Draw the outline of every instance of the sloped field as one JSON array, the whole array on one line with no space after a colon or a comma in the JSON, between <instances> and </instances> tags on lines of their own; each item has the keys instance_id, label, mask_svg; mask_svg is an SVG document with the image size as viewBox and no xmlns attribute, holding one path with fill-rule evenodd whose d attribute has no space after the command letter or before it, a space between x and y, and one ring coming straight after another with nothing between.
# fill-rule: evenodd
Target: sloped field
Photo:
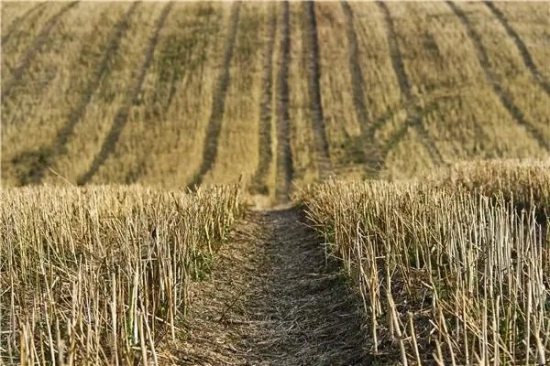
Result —
<instances>
[{"instance_id":1,"label":"sloped field","mask_svg":"<svg viewBox=\"0 0 550 366\"><path fill-rule=\"evenodd\" d=\"M22 2L1 2L1 45L0 356L0 364L83 365L366 365L545 364L550 350L550 175L550 28L548 3L536 2Z\"/></svg>"},{"instance_id":2,"label":"sloped field","mask_svg":"<svg viewBox=\"0 0 550 366\"><path fill-rule=\"evenodd\" d=\"M173 188L208 183L229 183L243 177L255 193L263 193L278 201L287 197L293 186L325 179L329 176L381 178L402 177L459 160L502 157L515 158L548 156L550 133L550 92L546 40L548 30L546 3L331 3L53 3L9 3L2 5L2 178L5 186L68 181L74 184L103 183L141 183Z\"/></svg>"}]
</instances>

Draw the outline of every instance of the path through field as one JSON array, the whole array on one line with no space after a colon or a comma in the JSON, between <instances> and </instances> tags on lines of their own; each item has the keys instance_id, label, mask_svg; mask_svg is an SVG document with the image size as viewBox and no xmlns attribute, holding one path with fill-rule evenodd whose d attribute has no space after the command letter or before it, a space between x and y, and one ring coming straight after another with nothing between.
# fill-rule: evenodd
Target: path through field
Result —
<instances>
[{"instance_id":1,"label":"path through field","mask_svg":"<svg viewBox=\"0 0 550 366\"><path fill-rule=\"evenodd\" d=\"M368 357L362 350L361 322L356 300L338 271L338 266L334 261L326 259L321 242L313 230L305 225L300 213L294 209L282 208L277 210L251 212L240 225L231 239L219 252L210 280L194 283L191 292L191 305L188 315L188 336L181 348L181 364L202 365L362 365L369 364Z\"/></svg>"}]
</instances>

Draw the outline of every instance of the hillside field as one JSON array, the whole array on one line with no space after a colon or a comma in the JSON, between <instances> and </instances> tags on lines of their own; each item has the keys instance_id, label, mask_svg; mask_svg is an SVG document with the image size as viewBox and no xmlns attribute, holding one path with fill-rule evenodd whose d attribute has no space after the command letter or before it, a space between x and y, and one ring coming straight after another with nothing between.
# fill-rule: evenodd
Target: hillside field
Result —
<instances>
[{"instance_id":1,"label":"hillside field","mask_svg":"<svg viewBox=\"0 0 550 366\"><path fill-rule=\"evenodd\" d=\"M0 365L435 365L544 365L550 353L550 2L246 1L10 1L1 1L0 300Z\"/></svg>"},{"instance_id":2,"label":"hillside field","mask_svg":"<svg viewBox=\"0 0 550 366\"><path fill-rule=\"evenodd\" d=\"M346 2L298 3L274 2L104 3L33 3L5 2L2 8L2 173L4 187L67 181L73 184L138 183L167 188L180 188L205 183L230 183L242 177L257 193L266 193L274 200L287 196L293 186L301 186L332 175L343 178L383 178L406 177L442 165L473 158L547 158L550 147L550 89L548 3L403 3Z\"/></svg>"}]
</instances>

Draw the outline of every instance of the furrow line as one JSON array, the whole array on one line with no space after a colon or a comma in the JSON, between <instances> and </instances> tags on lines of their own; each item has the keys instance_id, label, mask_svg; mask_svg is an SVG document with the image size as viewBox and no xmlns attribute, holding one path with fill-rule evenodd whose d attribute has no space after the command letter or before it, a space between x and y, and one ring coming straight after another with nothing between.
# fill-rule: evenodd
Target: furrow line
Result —
<instances>
[{"instance_id":1,"label":"furrow line","mask_svg":"<svg viewBox=\"0 0 550 366\"><path fill-rule=\"evenodd\" d=\"M98 89L101 81L109 69L108 67L115 54L117 53L122 38L128 26L130 18L137 8L138 2L134 2L124 16L122 20L118 23L109 36L106 49L95 73L94 77L85 90L79 103L69 116L67 121L64 125L58 132L51 147L45 150L34 152L34 154L42 160L41 164L32 165L35 167L24 179L29 180L33 183L40 183L43 178L45 170L50 166L54 158L59 155L64 154L66 146L76 126L83 116L92 98L92 96ZM17 157L14 161L21 161Z\"/></svg>"},{"instance_id":2,"label":"furrow line","mask_svg":"<svg viewBox=\"0 0 550 366\"><path fill-rule=\"evenodd\" d=\"M83 185L89 182L99 169L102 164L104 163L114 150L124 127L126 124L131 107L137 102L138 96L141 90L144 79L152 63L155 51L159 38L160 33L173 6L174 2L168 2L165 6L158 20L152 37L146 52L143 64L141 65L134 85L128 91L126 100L115 116L110 130L103 142L99 152L95 157L88 171L81 175L77 181L77 185Z\"/></svg>"},{"instance_id":3,"label":"furrow line","mask_svg":"<svg viewBox=\"0 0 550 366\"><path fill-rule=\"evenodd\" d=\"M321 181L326 179L331 170L331 164L328 140L326 134L322 104L321 100L320 75L321 72L319 62L319 45L315 9L315 2L309 1L304 3L304 12L306 23L307 51L309 51L307 55L308 67L308 91L310 104L310 108L312 115L312 125L317 153L317 157L319 173L319 177Z\"/></svg>"},{"instance_id":4,"label":"furrow line","mask_svg":"<svg viewBox=\"0 0 550 366\"><path fill-rule=\"evenodd\" d=\"M272 128L272 119L273 85L272 79L273 77L273 57L275 46L275 42L277 27L277 17L275 9L276 4L271 4L267 45L264 61L263 69L264 73L262 77L263 89L260 105L259 138L259 161L257 169L253 178L253 189L258 192L267 195L268 191L266 180L272 158L272 138L271 134Z\"/></svg>"},{"instance_id":5,"label":"furrow line","mask_svg":"<svg viewBox=\"0 0 550 366\"><path fill-rule=\"evenodd\" d=\"M214 165L217 155L218 141L222 126L226 95L230 84L230 68L235 44L239 21L240 7L240 0L232 5L228 35L225 41L225 47L223 59L222 69L218 77L216 89L214 93L212 107L206 135L202 157L202 161L198 171L192 180L188 185L188 188L194 189L202 183L205 174L209 172Z\"/></svg>"},{"instance_id":6,"label":"furrow line","mask_svg":"<svg viewBox=\"0 0 550 366\"><path fill-rule=\"evenodd\" d=\"M9 28L4 36L3 35L0 42L3 47L7 43L12 35L18 27L19 24L27 19L32 13L37 12L33 18L35 19L39 18L44 11L46 7L46 1L39 3L26 11L25 13L13 20L9 27Z\"/></svg>"},{"instance_id":7,"label":"furrow line","mask_svg":"<svg viewBox=\"0 0 550 366\"><path fill-rule=\"evenodd\" d=\"M2 99L7 98L10 96L14 88L27 70L37 54L40 52L45 41L48 37L50 33L57 24L63 15L79 3L76 1L70 3L64 7L48 21L25 54L18 66L14 71L11 79L2 88L2 94L1 92Z\"/></svg>"},{"instance_id":8,"label":"furrow line","mask_svg":"<svg viewBox=\"0 0 550 366\"><path fill-rule=\"evenodd\" d=\"M476 32L468 17L456 4L451 1L446 1L447 4L462 23L474 45L477 57L485 75L486 80L492 87L494 92L499 98L502 104L519 125L524 127L534 140L538 142L539 146L546 151L550 151L550 141L546 141L541 131L534 125L528 121L519 107L515 105L510 95L504 90L502 86L497 80L494 74L491 70L488 53L482 43L481 39L481 35Z\"/></svg>"},{"instance_id":9,"label":"furrow line","mask_svg":"<svg viewBox=\"0 0 550 366\"><path fill-rule=\"evenodd\" d=\"M383 162L378 155L380 148L379 144L374 140L374 133L375 129L369 127L369 119L365 102L365 93L364 95L365 84L361 67L359 60L359 50L357 37L354 26L354 18L352 10L348 2L343 0L341 4L345 20L346 30L346 34L348 42L349 64L351 83L353 91L353 100L355 108L356 117L360 128L363 142L363 158L366 164L366 167L369 173L375 173L383 169Z\"/></svg>"},{"instance_id":10,"label":"furrow line","mask_svg":"<svg viewBox=\"0 0 550 366\"><path fill-rule=\"evenodd\" d=\"M530 72L537 83L546 93L548 95L550 95L550 83L540 72L536 66L525 44L517 32L511 26L503 12L492 2L488 1L484 1L485 4L491 11L505 29L508 35L511 37L519 51L525 65Z\"/></svg>"},{"instance_id":11,"label":"furrow line","mask_svg":"<svg viewBox=\"0 0 550 366\"><path fill-rule=\"evenodd\" d=\"M437 165L443 164L443 159L440 153L429 136L428 132L422 122L422 111L414 97L411 91L411 87L407 76L398 42L397 33L395 29L395 25L391 16L389 9L385 3L381 1L376 2L384 17L388 43L390 50L392 63L393 67L403 99L404 106L407 113L407 117L404 125L390 140L382 152L384 162L389 153L400 141L406 134L409 127L413 127L417 132L421 142L428 152L432 161Z\"/></svg>"},{"instance_id":12,"label":"furrow line","mask_svg":"<svg viewBox=\"0 0 550 366\"><path fill-rule=\"evenodd\" d=\"M277 134L276 183L276 198L279 203L283 203L288 201L294 172L290 138L289 88L288 79L291 46L290 39L290 7L288 1L282 2L281 25L281 33L279 67L277 77Z\"/></svg>"}]
</instances>

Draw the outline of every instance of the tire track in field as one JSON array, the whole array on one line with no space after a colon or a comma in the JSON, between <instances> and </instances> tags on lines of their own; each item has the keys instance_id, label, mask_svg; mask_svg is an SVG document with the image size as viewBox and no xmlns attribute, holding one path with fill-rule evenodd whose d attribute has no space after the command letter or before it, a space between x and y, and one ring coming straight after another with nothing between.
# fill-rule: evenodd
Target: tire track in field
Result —
<instances>
[{"instance_id":1,"label":"tire track in field","mask_svg":"<svg viewBox=\"0 0 550 366\"><path fill-rule=\"evenodd\" d=\"M3 35L0 42L3 47L9 40L12 35L18 27L19 24L27 19L33 13L36 11L38 13L33 16L33 20L39 18L44 11L46 7L46 1L41 2L27 10L26 12L12 21L8 28L5 35Z\"/></svg>"},{"instance_id":2,"label":"tire track in field","mask_svg":"<svg viewBox=\"0 0 550 366\"><path fill-rule=\"evenodd\" d=\"M276 170L276 198L279 203L288 202L289 198L294 171L290 137L289 89L288 80L291 44L290 37L290 7L287 0L281 4L282 8L281 19L281 33L279 67L277 77L277 147Z\"/></svg>"},{"instance_id":3,"label":"tire track in field","mask_svg":"<svg viewBox=\"0 0 550 366\"><path fill-rule=\"evenodd\" d=\"M230 82L230 68L235 44L239 21L240 7L240 1L236 1L232 6L227 38L225 41L225 47L221 72L218 76L216 87L213 98L213 102L204 145L201 165L192 180L188 185L188 188L194 189L201 184L205 174L211 170L217 157L218 141L222 126L226 95Z\"/></svg>"},{"instance_id":4,"label":"tire track in field","mask_svg":"<svg viewBox=\"0 0 550 366\"><path fill-rule=\"evenodd\" d=\"M499 21L514 42L520 53L525 65L528 69L539 86L550 96L550 83L540 72L536 66L525 44L517 32L511 26L503 12L492 2L485 0L484 3L491 11Z\"/></svg>"},{"instance_id":5,"label":"tire track in field","mask_svg":"<svg viewBox=\"0 0 550 366\"><path fill-rule=\"evenodd\" d=\"M468 17L456 4L451 1L446 1L447 4L462 23L465 28L470 39L471 39L476 51L476 55L485 75L486 80L491 86L494 92L499 98L502 104L517 123L524 128L539 145L543 150L550 151L550 141L546 141L541 131L534 125L527 121L523 113L519 107L514 104L511 96L506 93L502 86L497 80L495 75L491 70L488 53L482 43L480 34L476 32Z\"/></svg>"},{"instance_id":6,"label":"tire track in field","mask_svg":"<svg viewBox=\"0 0 550 366\"><path fill-rule=\"evenodd\" d=\"M269 171L269 166L272 160L272 138L271 134L272 126L272 112L273 84L272 80L273 74L273 57L275 46L275 40L277 28L277 17L275 9L276 4L271 4L268 31L267 46L264 58L263 69L264 73L262 77L263 89L260 105L259 138L259 163L252 182L253 185L252 190L259 193L268 194L268 188L266 182L267 175Z\"/></svg>"},{"instance_id":7,"label":"tire track in field","mask_svg":"<svg viewBox=\"0 0 550 366\"><path fill-rule=\"evenodd\" d=\"M317 157L320 180L325 180L330 172L331 166L329 147L326 132L321 97L320 81L319 48L318 36L314 1L308 1L304 3L304 11L306 30L306 47L308 67L308 90L310 105L310 110L312 114L312 125L317 153Z\"/></svg>"},{"instance_id":8,"label":"tire track in field","mask_svg":"<svg viewBox=\"0 0 550 366\"><path fill-rule=\"evenodd\" d=\"M410 126L417 131L421 143L425 147L429 154L432 161L437 165L443 164L443 159L439 151L429 137L428 132L422 122L422 111L415 99L411 91L411 87L405 69L401 53L397 39L397 33L395 29L395 25L391 16L389 9L385 3L381 1L375 1L384 16L387 38L393 67L403 99L404 106L407 113L407 117L403 126L395 133L390 138L386 146L382 151L383 160L384 162L391 151L405 136Z\"/></svg>"},{"instance_id":9,"label":"tire track in field","mask_svg":"<svg viewBox=\"0 0 550 366\"><path fill-rule=\"evenodd\" d=\"M20 80L29 67L31 63L40 51L45 41L53 29L58 23L62 16L79 3L76 1L70 3L64 7L48 21L27 51L26 52L18 66L13 72L11 80L2 86L2 91L1 95L2 99L7 98L11 95L13 88Z\"/></svg>"},{"instance_id":10,"label":"tire track in field","mask_svg":"<svg viewBox=\"0 0 550 366\"><path fill-rule=\"evenodd\" d=\"M101 81L109 69L109 65L117 52L122 38L128 26L129 20L137 8L138 2L133 2L128 10L123 17L110 34L105 51L93 78L84 92L80 101L74 110L70 114L67 121L64 125L57 133L53 143L49 148L36 151L25 152L12 160L15 165L19 162L24 162L28 160L33 160L36 162L30 164L31 168L29 172L20 177L19 185L24 185L30 182L35 183L39 183L43 180L44 173L51 164L54 158L59 155L64 154L66 146L76 126L83 116L92 98L92 96L98 89ZM28 158L21 158L26 155Z\"/></svg>"},{"instance_id":11,"label":"tire track in field","mask_svg":"<svg viewBox=\"0 0 550 366\"><path fill-rule=\"evenodd\" d=\"M353 91L353 99L356 116L361 132L363 143L363 158L366 164L366 168L370 173L374 173L383 169L383 162L378 155L380 147L374 137L375 126L369 127L369 119L365 102L365 93L364 95L365 83L359 59L359 50L357 36L354 27L354 18L352 10L348 2L343 0L341 5L345 19L346 33L348 42L349 64L351 83Z\"/></svg>"},{"instance_id":12,"label":"tire track in field","mask_svg":"<svg viewBox=\"0 0 550 366\"><path fill-rule=\"evenodd\" d=\"M146 51L144 61L139 70L134 86L128 90L127 97L124 103L115 116L110 130L103 142L99 152L95 157L88 171L81 175L77 180L77 185L83 185L89 182L94 175L96 174L100 167L113 152L119 139L121 132L126 124L131 107L137 102L138 96L141 90L144 79L152 63L155 51L158 41L160 33L171 10L174 4L173 2L169 2L164 7L155 27L153 35Z\"/></svg>"}]
</instances>

